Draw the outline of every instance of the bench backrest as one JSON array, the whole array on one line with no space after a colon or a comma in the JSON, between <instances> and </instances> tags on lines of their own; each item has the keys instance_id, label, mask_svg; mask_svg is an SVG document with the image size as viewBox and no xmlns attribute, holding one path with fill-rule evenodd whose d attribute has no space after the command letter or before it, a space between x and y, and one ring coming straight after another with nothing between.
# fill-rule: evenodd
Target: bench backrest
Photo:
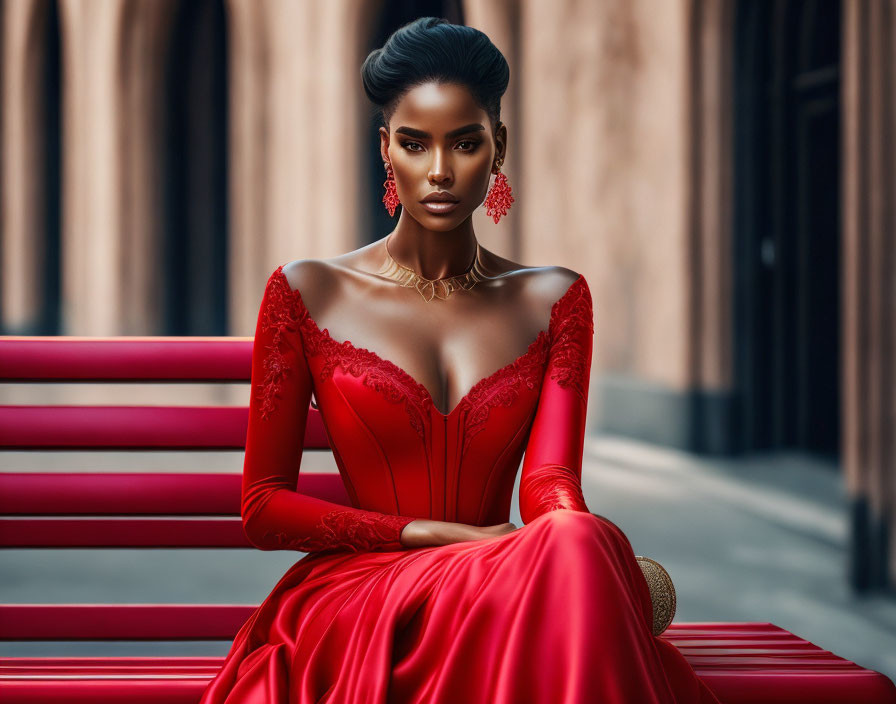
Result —
<instances>
[{"instance_id":1,"label":"bench backrest","mask_svg":"<svg viewBox=\"0 0 896 704\"><path fill-rule=\"evenodd\" d=\"M241 527L239 473L26 472L0 471L0 548L252 548ZM60 337L0 337L0 378L1 382L166 383L250 382L252 338L145 337L90 338ZM0 450L204 450L245 448L248 406L141 406L1 405L0 410ZM0 640L86 638L159 638L162 631L175 638L230 638L253 607L202 606L5 605L0 623ZM302 471L298 491L349 506L349 498L339 474ZM330 450L319 412L311 406L304 441L305 450Z\"/></svg>"}]
</instances>

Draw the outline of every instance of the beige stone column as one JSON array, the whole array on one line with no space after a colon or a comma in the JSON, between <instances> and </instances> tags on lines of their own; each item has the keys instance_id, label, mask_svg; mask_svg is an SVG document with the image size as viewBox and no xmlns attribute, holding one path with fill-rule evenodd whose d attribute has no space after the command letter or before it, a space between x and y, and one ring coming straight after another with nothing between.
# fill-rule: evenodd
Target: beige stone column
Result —
<instances>
[{"instance_id":1,"label":"beige stone column","mask_svg":"<svg viewBox=\"0 0 896 704\"><path fill-rule=\"evenodd\" d=\"M45 131L47 117L45 111L43 77L48 48L45 43L50 0L9 0L2 5L2 112L2 188L0 192L2 206L2 273L0 277L2 312L0 316L9 332L27 331L37 323L46 289L42 264L45 253L46 215L47 210L44 196L46 136Z\"/></svg>"},{"instance_id":2,"label":"beige stone column","mask_svg":"<svg viewBox=\"0 0 896 704\"><path fill-rule=\"evenodd\" d=\"M363 91L360 83L361 39L379 4L352 0L340 0L324 3L299 3L288 0L229 0L231 132L230 136L231 270L230 304L233 335L253 335L263 283L275 266L294 259L334 256L359 246L360 132Z\"/></svg>"},{"instance_id":3,"label":"beige stone column","mask_svg":"<svg viewBox=\"0 0 896 704\"><path fill-rule=\"evenodd\" d=\"M683 0L658 3L646 0L561 0L553 4L529 0L522 3L521 23L523 158L521 165L524 257L527 264L560 264L582 272L591 284L595 313L594 383L626 396L632 381L679 393L692 383L690 324L691 230L690 189L689 32L688 3ZM624 413L622 406L605 410L592 401L588 426L603 425Z\"/></svg>"},{"instance_id":4,"label":"beige stone column","mask_svg":"<svg viewBox=\"0 0 896 704\"><path fill-rule=\"evenodd\" d=\"M62 137L63 166L62 207L62 306L63 334L94 335L113 335L118 333L122 309L122 283L120 228L122 208L120 186L123 175L118 155L120 147L120 94L121 66L119 51L125 3L97 0L59 0L62 49L63 101Z\"/></svg>"},{"instance_id":5,"label":"beige stone column","mask_svg":"<svg viewBox=\"0 0 896 704\"><path fill-rule=\"evenodd\" d=\"M162 227L162 178L158 163L164 144L162 124L164 69L168 34L175 5L174 0L129 0L123 3L100 0L60 0L63 69L63 325L65 334L93 335L154 334L159 328L160 255Z\"/></svg>"},{"instance_id":6,"label":"beige stone column","mask_svg":"<svg viewBox=\"0 0 896 704\"><path fill-rule=\"evenodd\" d=\"M896 518L894 511L896 487L896 319L896 203L896 96L896 4L890 0L873 0L863 3L844 3L842 104L843 262L842 338L843 360L842 386L843 412L842 441L845 478L852 508L850 566L850 581L857 591L892 584L896 573Z\"/></svg>"}]
</instances>

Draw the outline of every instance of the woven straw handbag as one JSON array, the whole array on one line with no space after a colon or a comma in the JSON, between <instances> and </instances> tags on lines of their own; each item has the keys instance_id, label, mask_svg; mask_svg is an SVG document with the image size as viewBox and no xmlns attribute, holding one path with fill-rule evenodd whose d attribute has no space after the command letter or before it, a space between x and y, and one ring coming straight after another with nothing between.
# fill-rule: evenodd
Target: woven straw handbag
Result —
<instances>
[{"instance_id":1,"label":"woven straw handbag","mask_svg":"<svg viewBox=\"0 0 896 704\"><path fill-rule=\"evenodd\" d=\"M656 561L648 557L636 555L636 558L648 584L653 608L653 634L657 636L664 632L671 622L674 616L676 608L676 595L674 585L667 571Z\"/></svg>"}]
</instances>

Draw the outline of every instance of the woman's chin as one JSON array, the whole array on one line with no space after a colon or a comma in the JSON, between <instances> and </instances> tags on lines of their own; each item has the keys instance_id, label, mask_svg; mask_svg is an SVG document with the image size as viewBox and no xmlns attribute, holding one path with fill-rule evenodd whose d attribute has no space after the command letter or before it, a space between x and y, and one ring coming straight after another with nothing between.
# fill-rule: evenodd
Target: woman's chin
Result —
<instances>
[{"instance_id":1,"label":"woman's chin","mask_svg":"<svg viewBox=\"0 0 896 704\"><path fill-rule=\"evenodd\" d=\"M422 225L428 229L436 231L447 231L455 228L469 216L469 213L462 212L458 207L449 213L439 214L434 213L424 208L413 214L416 220Z\"/></svg>"}]
</instances>

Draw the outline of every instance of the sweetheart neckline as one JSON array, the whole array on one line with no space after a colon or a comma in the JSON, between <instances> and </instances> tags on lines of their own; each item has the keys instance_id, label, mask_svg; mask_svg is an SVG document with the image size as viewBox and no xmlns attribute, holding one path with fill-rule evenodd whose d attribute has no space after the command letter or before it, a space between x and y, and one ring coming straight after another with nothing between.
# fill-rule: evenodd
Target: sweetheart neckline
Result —
<instances>
[{"instance_id":1,"label":"sweetheart neckline","mask_svg":"<svg viewBox=\"0 0 896 704\"><path fill-rule=\"evenodd\" d=\"M441 418L446 421L454 415L464 404L471 397L496 378L522 362L535 352L549 337L554 325L554 321L561 304L583 278L582 273L573 281L562 295L552 305L547 328L540 330L524 352L508 363L474 383L468 390L447 413L443 413L437 406L429 389L402 367L372 350L357 346L349 340L339 341L332 337L327 327L321 328L310 313L304 303L299 289L293 289L282 270L283 264L275 270L274 275L280 278L285 290L296 299L303 312L303 318L307 320L315 333L342 347L369 355L379 363L388 368L419 390L427 405Z\"/></svg>"}]
</instances>

